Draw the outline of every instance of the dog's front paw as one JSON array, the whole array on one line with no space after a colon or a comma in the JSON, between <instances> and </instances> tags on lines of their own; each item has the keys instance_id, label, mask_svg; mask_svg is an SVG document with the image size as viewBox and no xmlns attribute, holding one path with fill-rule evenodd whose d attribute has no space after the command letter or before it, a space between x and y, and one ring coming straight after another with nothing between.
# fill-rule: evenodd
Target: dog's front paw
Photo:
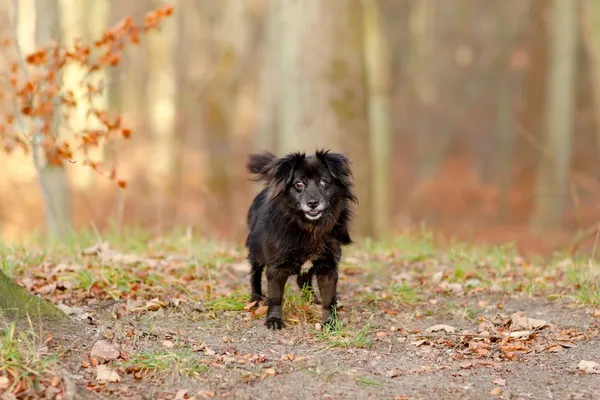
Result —
<instances>
[{"instance_id":1,"label":"dog's front paw","mask_svg":"<svg viewBox=\"0 0 600 400\"><path fill-rule=\"evenodd\" d=\"M275 330L279 330L283 329L284 325L284 323L282 319L278 317L274 316L270 316L272 317L267 317L265 324L268 328L268 329Z\"/></svg>"}]
</instances>

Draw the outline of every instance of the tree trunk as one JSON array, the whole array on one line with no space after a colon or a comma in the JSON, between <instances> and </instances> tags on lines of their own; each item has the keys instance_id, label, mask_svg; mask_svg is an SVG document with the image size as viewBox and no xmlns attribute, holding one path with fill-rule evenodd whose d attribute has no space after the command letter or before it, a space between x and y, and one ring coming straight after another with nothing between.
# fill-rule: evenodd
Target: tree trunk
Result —
<instances>
[{"instance_id":1,"label":"tree trunk","mask_svg":"<svg viewBox=\"0 0 600 400\"><path fill-rule=\"evenodd\" d=\"M39 317L62 318L66 318L66 316L61 310L39 297L31 295L27 290L15 283L0 269L0 319L5 318L13 320L26 315Z\"/></svg>"},{"instance_id":2,"label":"tree trunk","mask_svg":"<svg viewBox=\"0 0 600 400\"><path fill-rule=\"evenodd\" d=\"M600 159L600 2L593 0L584 0L581 14L582 16L582 34L588 60L592 85L593 101L596 130L596 157Z\"/></svg>"},{"instance_id":3,"label":"tree trunk","mask_svg":"<svg viewBox=\"0 0 600 400\"><path fill-rule=\"evenodd\" d=\"M391 75L388 43L383 29L378 0L363 0L365 47L365 60L368 94L369 127L371 144L372 200L371 216L374 236L381 237L387 232L390 218L390 199L392 136L390 126L390 115L389 92Z\"/></svg>"},{"instance_id":4,"label":"tree trunk","mask_svg":"<svg viewBox=\"0 0 600 400\"><path fill-rule=\"evenodd\" d=\"M448 139L444 137L433 139L431 119L429 112L436 101L438 94L434 85L432 68L434 46L433 35L435 20L433 0L418 0L412 2L409 23L411 40L410 41L410 50L408 55L409 63L409 79L411 83L410 91L416 124L415 131L419 166L418 173L418 178L426 178L433 174L441 162L440 158L443 156L443 152L438 151ZM438 146L437 139L441 142Z\"/></svg>"},{"instance_id":5,"label":"tree trunk","mask_svg":"<svg viewBox=\"0 0 600 400\"><path fill-rule=\"evenodd\" d=\"M276 137L277 96L276 98L278 78L277 60L280 55L281 46L280 45L280 27L279 9L282 3L277 1L270 1L267 6L265 23L266 27L263 34L264 42L262 54L263 62L259 72L260 76L260 97L259 101L260 105L257 131L254 136L254 147L256 151L268 150L272 152L276 151Z\"/></svg>"},{"instance_id":6,"label":"tree trunk","mask_svg":"<svg viewBox=\"0 0 600 400\"><path fill-rule=\"evenodd\" d=\"M152 136L152 162L149 167L151 174L150 179L153 184L157 199L156 209L159 231L171 228L166 226L165 213L169 201L173 199L169 195L174 163L173 150L175 132L176 70L174 46L171 44L178 42L176 21L167 21L160 31L148 33L147 40L147 48L148 82L145 87L147 114L149 118L149 131ZM179 9L176 0L174 4L176 12L186 12L182 9Z\"/></svg>"},{"instance_id":7,"label":"tree trunk","mask_svg":"<svg viewBox=\"0 0 600 400\"><path fill-rule=\"evenodd\" d=\"M538 175L536 189L535 208L531 223L534 230L541 232L546 229L560 226L565 202L565 195L568 190L568 173L570 165L573 120L575 101L575 86L576 54L578 39L578 2L571 0L552 0L552 25L549 31L550 53L550 65L547 83L548 87L548 94L546 100L545 124L543 153L538 168Z\"/></svg>"},{"instance_id":8,"label":"tree trunk","mask_svg":"<svg viewBox=\"0 0 600 400\"><path fill-rule=\"evenodd\" d=\"M312 153L318 148L329 148L333 151L346 151L353 162L357 191L360 203L355 225L359 232L368 235L372 234L371 218L369 142L363 50L363 29L362 8L359 0L314 0L292 1L286 0L279 3L279 22L284 29L280 30L280 53L277 77L277 120L278 134L277 149L279 153L298 150Z\"/></svg>"},{"instance_id":9,"label":"tree trunk","mask_svg":"<svg viewBox=\"0 0 600 400\"><path fill-rule=\"evenodd\" d=\"M71 209L67 175L63 167L44 165L45 159L36 164L44 198L46 222L46 233L52 238L61 238L70 233L71 223ZM52 38L60 44L61 40L60 8L58 0L36 0L35 43L37 47L49 45ZM58 130L52 133L58 136ZM57 113L55 118L59 118L59 113ZM58 120L55 126L59 126Z\"/></svg>"},{"instance_id":10,"label":"tree trunk","mask_svg":"<svg viewBox=\"0 0 600 400\"><path fill-rule=\"evenodd\" d=\"M223 232L231 227L232 217L235 213L234 207L234 179L232 172L230 157L235 153L235 113L238 102L240 85L243 79L248 59L252 55L249 49L248 41L251 27L248 11L249 3L245 2L229 1L220 3L220 28L218 33L219 41L218 45L221 49L214 74L205 91L202 108L203 126L205 130L205 152L208 164L207 173L207 192L210 196L206 218L211 226Z\"/></svg>"}]
</instances>

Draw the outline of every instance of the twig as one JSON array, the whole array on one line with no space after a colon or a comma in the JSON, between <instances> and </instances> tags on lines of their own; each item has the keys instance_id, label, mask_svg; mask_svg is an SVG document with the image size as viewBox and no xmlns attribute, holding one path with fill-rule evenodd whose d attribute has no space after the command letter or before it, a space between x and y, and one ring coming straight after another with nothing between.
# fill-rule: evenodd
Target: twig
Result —
<instances>
[{"instance_id":1,"label":"twig","mask_svg":"<svg viewBox=\"0 0 600 400\"><path fill-rule=\"evenodd\" d=\"M468 333L421 333L419 334L414 334L415 337L424 337L429 338L454 336L467 337L481 338L494 339L502 339L507 336L495 335L476 334Z\"/></svg>"},{"instance_id":2,"label":"twig","mask_svg":"<svg viewBox=\"0 0 600 400\"><path fill-rule=\"evenodd\" d=\"M600 223L596 223L582 232L581 232L571 245L568 251L569 255L574 255L577 251L584 240L592 236L597 235L600 230Z\"/></svg>"}]
</instances>

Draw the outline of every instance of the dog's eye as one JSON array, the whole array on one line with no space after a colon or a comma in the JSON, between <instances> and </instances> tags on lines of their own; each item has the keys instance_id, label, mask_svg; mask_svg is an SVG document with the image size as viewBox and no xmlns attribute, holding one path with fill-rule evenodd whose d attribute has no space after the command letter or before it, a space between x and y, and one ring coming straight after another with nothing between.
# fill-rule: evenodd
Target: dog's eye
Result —
<instances>
[{"instance_id":1,"label":"dog's eye","mask_svg":"<svg viewBox=\"0 0 600 400\"><path fill-rule=\"evenodd\" d=\"M324 188L325 187L329 184L328 183L326 180L322 179L319 181L319 185Z\"/></svg>"},{"instance_id":2,"label":"dog's eye","mask_svg":"<svg viewBox=\"0 0 600 400\"><path fill-rule=\"evenodd\" d=\"M304 183L301 181L299 180L294 183L294 185L295 189L299 191L301 191L304 187Z\"/></svg>"}]
</instances>

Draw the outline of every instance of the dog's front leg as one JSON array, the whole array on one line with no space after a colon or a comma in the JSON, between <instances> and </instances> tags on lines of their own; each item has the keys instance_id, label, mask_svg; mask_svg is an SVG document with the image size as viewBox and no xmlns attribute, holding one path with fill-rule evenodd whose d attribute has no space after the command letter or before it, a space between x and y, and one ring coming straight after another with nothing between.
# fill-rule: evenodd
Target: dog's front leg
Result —
<instances>
[{"instance_id":1,"label":"dog's front leg","mask_svg":"<svg viewBox=\"0 0 600 400\"><path fill-rule=\"evenodd\" d=\"M337 263L331 262L323 261L316 264L317 268L315 273L317 277L317 281L321 297L322 307L322 324L331 324L334 320L335 316L332 314L337 302L337 286L338 276Z\"/></svg>"},{"instance_id":2,"label":"dog's front leg","mask_svg":"<svg viewBox=\"0 0 600 400\"><path fill-rule=\"evenodd\" d=\"M278 330L282 329L284 326L283 317L282 302L285 285L290 273L288 270L283 267L277 267L267 266L268 294L268 307L266 319L266 325L269 329Z\"/></svg>"}]
</instances>

